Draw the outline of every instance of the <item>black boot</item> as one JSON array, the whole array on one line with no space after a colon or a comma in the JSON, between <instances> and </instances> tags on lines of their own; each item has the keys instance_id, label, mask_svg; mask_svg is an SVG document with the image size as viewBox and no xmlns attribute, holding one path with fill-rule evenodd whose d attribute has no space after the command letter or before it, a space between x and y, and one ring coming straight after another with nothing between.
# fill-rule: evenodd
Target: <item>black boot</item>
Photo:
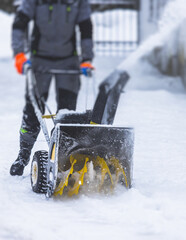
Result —
<instances>
[{"instance_id":1,"label":"black boot","mask_svg":"<svg viewBox=\"0 0 186 240\"><path fill-rule=\"evenodd\" d=\"M10 174L13 176L18 175L16 176L21 176L23 175L24 167L27 165L25 165L23 160L18 156L18 157L12 165L10 169Z\"/></svg>"},{"instance_id":2,"label":"black boot","mask_svg":"<svg viewBox=\"0 0 186 240\"><path fill-rule=\"evenodd\" d=\"M16 176L21 176L23 175L24 167L25 167L18 157L12 165L10 169L10 175L14 176L18 175Z\"/></svg>"},{"instance_id":3,"label":"black boot","mask_svg":"<svg viewBox=\"0 0 186 240\"><path fill-rule=\"evenodd\" d=\"M10 169L10 175L15 176L15 175L22 176L23 174L24 168L27 164L28 165L30 158L31 151L30 151L26 149L21 149L17 158L13 164L12 165Z\"/></svg>"},{"instance_id":4,"label":"black boot","mask_svg":"<svg viewBox=\"0 0 186 240\"><path fill-rule=\"evenodd\" d=\"M40 129L39 127L35 129L33 130L35 131L27 131L21 128L20 135L20 150L17 158L10 168L10 175L14 176L15 175L21 176L23 174L24 168L27 164L28 165L30 159L31 151L35 142Z\"/></svg>"},{"instance_id":5,"label":"black boot","mask_svg":"<svg viewBox=\"0 0 186 240\"><path fill-rule=\"evenodd\" d=\"M20 176L23 175L24 168L27 164L28 165L30 158L32 146L31 146L24 142L21 142L21 147L17 158L13 164L12 165L10 169L10 175L14 176L16 175Z\"/></svg>"}]
</instances>

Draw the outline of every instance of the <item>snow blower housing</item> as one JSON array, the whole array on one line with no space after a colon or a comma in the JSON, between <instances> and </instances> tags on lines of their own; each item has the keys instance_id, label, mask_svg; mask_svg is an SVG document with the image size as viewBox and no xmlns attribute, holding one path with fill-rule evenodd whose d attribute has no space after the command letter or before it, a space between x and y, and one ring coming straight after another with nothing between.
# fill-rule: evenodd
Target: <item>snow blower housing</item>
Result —
<instances>
[{"instance_id":1,"label":"snow blower housing","mask_svg":"<svg viewBox=\"0 0 186 240\"><path fill-rule=\"evenodd\" d=\"M34 155L31 170L31 183L33 191L39 193L45 193L47 197L55 196L65 194L71 196L78 193L85 186L94 185L96 191L100 191L107 186L111 191L118 182L123 184L126 188L130 188L132 184L132 162L134 139L133 129L113 126L112 125L118 104L120 95L129 78L127 73L116 72L105 80L100 86L98 95L94 105L93 109L83 113L76 113L58 114L54 122L54 128L52 132L51 137L47 137L46 128L42 119L36 99L35 88L33 81L34 75L30 69L30 74L27 74L28 78L30 97L49 146L49 151L37 151Z\"/></svg>"}]
</instances>

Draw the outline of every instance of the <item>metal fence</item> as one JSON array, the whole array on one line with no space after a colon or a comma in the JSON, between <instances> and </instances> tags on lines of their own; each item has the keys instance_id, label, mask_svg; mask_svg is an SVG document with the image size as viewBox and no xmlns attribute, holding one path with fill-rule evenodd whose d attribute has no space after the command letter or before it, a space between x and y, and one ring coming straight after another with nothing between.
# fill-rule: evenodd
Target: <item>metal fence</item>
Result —
<instances>
[{"instance_id":1,"label":"metal fence","mask_svg":"<svg viewBox=\"0 0 186 240\"><path fill-rule=\"evenodd\" d=\"M139 40L138 31L138 20L139 0L127 0L129 1L121 0L89 0L93 11L92 17L94 29L94 42L95 50L96 54L107 55L122 55L128 52L135 50L138 44L138 38Z\"/></svg>"}]
</instances>

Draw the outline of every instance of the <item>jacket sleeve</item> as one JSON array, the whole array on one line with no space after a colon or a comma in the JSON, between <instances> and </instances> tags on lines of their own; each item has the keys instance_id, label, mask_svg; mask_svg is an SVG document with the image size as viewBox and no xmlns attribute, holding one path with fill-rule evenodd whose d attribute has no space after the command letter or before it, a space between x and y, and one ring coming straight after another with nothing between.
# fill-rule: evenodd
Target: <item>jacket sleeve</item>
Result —
<instances>
[{"instance_id":1,"label":"jacket sleeve","mask_svg":"<svg viewBox=\"0 0 186 240\"><path fill-rule=\"evenodd\" d=\"M92 37L93 33L93 29L92 22L90 17L91 15L91 11L90 6L88 2L88 0L80 0L80 4L78 16L77 21L78 22L81 36L81 57L82 57L81 61L92 61L94 56L93 51L93 41Z\"/></svg>"},{"instance_id":2,"label":"jacket sleeve","mask_svg":"<svg viewBox=\"0 0 186 240\"><path fill-rule=\"evenodd\" d=\"M20 6L18 8L16 12L16 13L12 27L12 47L14 55L14 56L19 53L22 52L24 52L25 41L26 35L25 33L28 26L29 21L34 18L35 8L35 0L22 0L22 2Z\"/></svg>"}]
</instances>

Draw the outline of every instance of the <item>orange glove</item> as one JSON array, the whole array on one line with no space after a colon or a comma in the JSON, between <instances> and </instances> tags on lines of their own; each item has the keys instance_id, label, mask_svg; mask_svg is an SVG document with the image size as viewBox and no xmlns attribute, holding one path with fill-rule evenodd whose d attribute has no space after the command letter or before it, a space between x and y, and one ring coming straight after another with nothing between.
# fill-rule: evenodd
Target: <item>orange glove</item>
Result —
<instances>
[{"instance_id":1,"label":"orange glove","mask_svg":"<svg viewBox=\"0 0 186 240\"><path fill-rule=\"evenodd\" d=\"M23 73L23 67L26 62L28 62L28 61L24 53L18 53L15 57L15 67L18 73L21 74Z\"/></svg>"},{"instance_id":2,"label":"orange glove","mask_svg":"<svg viewBox=\"0 0 186 240\"><path fill-rule=\"evenodd\" d=\"M80 69L81 67L82 73L86 76L90 76L91 74L91 70L94 70L95 69L91 63L89 62L84 62L80 64Z\"/></svg>"}]
</instances>

